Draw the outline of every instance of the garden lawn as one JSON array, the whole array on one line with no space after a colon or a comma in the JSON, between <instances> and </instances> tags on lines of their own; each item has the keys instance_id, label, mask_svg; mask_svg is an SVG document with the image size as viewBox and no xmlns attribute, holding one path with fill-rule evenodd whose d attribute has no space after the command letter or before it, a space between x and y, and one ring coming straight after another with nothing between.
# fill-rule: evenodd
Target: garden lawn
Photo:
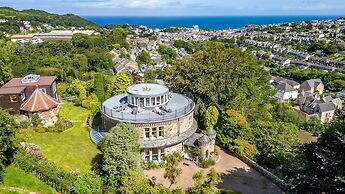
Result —
<instances>
[{"instance_id":1,"label":"garden lawn","mask_svg":"<svg viewBox=\"0 0 345 194\"><path fill-rule=\"evenodd\" d=\"M13 166L8 166L5 170L2 183L0 183L0 193L24 193L35 192L39 194L52 194L54 193L52 188L38 179L38 178L31 174L29 174Z\"/></svg>"},{"instance_id":2,"label":"garden lawn","mask_svg":"<svg viewBox=\"0 0 345 194\"><path fill-rule=\"evenodd\" d=\"M84 122L77 122L80 121L85 121L90 113L90 111L81 107L76 106L70 102L63 102L62 106L60 110L60 115L68 119L77 121L73 123L73 127L63 132L51 133L38 133L30 129L29 138L29 143L34 143L40 146L40 150L43 154L46 157L67 171L79 170L84 173L90 171L92 166L92 161L100 152L97 148L91 141L89 137L89 130L82 127Z\"/></svg>"}]
</instances>

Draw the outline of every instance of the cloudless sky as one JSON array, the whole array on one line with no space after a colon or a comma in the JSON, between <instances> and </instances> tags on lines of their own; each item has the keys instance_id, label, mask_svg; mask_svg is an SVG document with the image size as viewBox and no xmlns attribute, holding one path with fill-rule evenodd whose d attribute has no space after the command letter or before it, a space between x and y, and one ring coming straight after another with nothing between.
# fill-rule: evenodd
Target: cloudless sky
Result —
<instances>
[{"instance_id":1,"label":"cloudless sky","mask_svg":"<svg viewBox=\"0 0 345 194\"><path fill-rule=\"evenodd\" d=\"M5 6L17 9L41 9L50 12L62 14L65 13L72 13L87 16L214 16L237 15L345 15L345 0L0 0L0 6Z\"/></svg>"}]
</instances>

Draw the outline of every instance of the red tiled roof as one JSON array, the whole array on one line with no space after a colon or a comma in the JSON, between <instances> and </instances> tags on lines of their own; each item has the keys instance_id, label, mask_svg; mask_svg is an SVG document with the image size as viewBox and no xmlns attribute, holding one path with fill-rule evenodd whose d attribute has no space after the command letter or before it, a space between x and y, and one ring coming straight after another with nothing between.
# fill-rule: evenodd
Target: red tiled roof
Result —
<instances>
[{"instance_id":1,"label":"red tiled roof","mask_svg":"<svg viewBox=\"0 0 345 194\"><path fill-rule=\"evenodd\" d=\"M4 88L13 87L20 87L35 86L46 85L50 85L58 78L55 76L41 76L38 82L28 83L22 83L22 78L14 78L8 82L4 85L3 86Z\"/></svg>"},{"instance_id":2,"label":"red tiled roof","mask_svg":"<svg viewBox=\"0 0 345 194\"><path fill-rule=\"evenodd\" d=\"M31 112L45 111L48 110L52 109L58 106L59 102L55 99L51 97L42 91L43 90L36 89L30 97L21 105L20 109L24 111Z\"/></svg>"}]
</instances>

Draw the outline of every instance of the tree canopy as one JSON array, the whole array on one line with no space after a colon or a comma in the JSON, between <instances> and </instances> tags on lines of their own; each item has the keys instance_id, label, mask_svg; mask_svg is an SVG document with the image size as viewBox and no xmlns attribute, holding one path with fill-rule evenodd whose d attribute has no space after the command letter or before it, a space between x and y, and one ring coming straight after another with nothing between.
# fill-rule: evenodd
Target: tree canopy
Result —
<instances>
[{"instance_id":1,"label":"tree canopy","mask_svg":"<svg viewBox=\"0 0 345 194\"><path fill-rule=\"evenodd\" d=\"M2 174L4 170L4 166L10 164L17 146L14 145L15 138L15 134L17 130L17 124L13 117L9 113L4 110L0 108L0 182L1 180Z\"/></svg>"},{"instance_id":2,"label":"tree canopy","mask_svg":"<svg viewBox=\"0 0 345 194\"><path fill-rule=\"evenodd\" d=\"M137 56L136 60L138 63L139 64L150 64L151 62L151 57L149 53L145 51L143 51Z\"/></svg>"},{"instance_id":3,"label":"tree canopy","mask_svg":"<svg viewBox=\"0 0 345 194\"><path fill-rule=\"evenodd\" d=\"M289 178L291 186L299 193L345 193L345 132L344 121L334 121L326 130L326 132L321 135L317 142L303 145L300 149L301 162L302 164Z\"/></svg>"},{"instance_id":4,"label":"tree canopy","mask_svg":"<svg viewBox=\"0 0 345 194\"><path fill-rule=\"evenodd\" d=\"M123 123L119 123L109 131L109 135L104 138L100 144L100 148L103 153L103 171L110 176L117 175L121 173L127 169L132 169L137 171L140 170L140 165L139 142L138 143L139 136L137 130L132 125Z\"/></svg>"},{"instance_id":5,"label":"tree canopy","mask_svg":"<svg viewBox=\"0 0 345 194\"><path fill-rule=\"evenodd\" d=\"M239 49L226 48L221 44L216 44L208 50L195 53L192 58L187 58L179 61L168 70L167 80L173 88L177 88L185 92L191 92L196 98L198 108L197 115L204 115L206 107L213 104L217 104L221 106L235 109L244 112L246 116L252 118L256 116L262 116L269 113L263 113L264 109L258 107L265 107L267 100L271 93L268 84L268 75L264 70L260 68L252 54L248 52L244 52Z\"/></svg>"}]
</instances>

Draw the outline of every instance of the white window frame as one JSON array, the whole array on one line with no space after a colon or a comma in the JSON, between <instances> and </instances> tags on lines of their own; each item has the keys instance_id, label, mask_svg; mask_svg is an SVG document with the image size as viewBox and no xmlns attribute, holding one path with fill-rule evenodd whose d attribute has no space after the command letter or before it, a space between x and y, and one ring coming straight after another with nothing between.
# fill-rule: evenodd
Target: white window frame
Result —
<instances>
[{"instance_id":1,"label":"white window frame","mask_svg":"<svg viewBox=\"0 0 345 194\"><path fill-rule=\"evenodd\" d=\"M24 101L26 98L25 92L24 91L20 93L21 99L21 101Z\"/></svg>"},{"instance_id":2,"label":"white window frame","mask_svg":"<svg viewBox=\"0 0 345 194\"><path fill-rule=\"evenodd\" d=\"M46 88L40 88L38 89L47 94Z\"/></svg>"}]
</instances>

